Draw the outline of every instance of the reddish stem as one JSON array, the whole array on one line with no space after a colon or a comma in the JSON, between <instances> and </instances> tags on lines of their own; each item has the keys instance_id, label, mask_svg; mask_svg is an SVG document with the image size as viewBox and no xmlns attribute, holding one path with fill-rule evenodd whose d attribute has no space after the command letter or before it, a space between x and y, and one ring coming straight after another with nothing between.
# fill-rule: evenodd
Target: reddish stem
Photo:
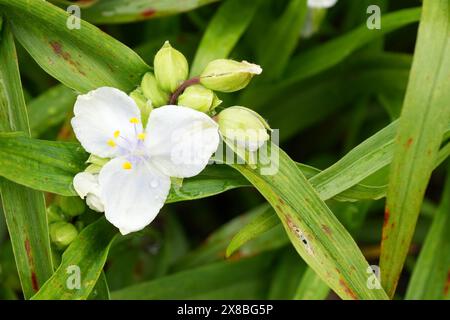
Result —
<instances>
[{"instance_id":1,"label":"reddish stem","mask_svg":"<svg viewBox=\"0 0 450 320\"><path fill-rule=\"evenodd\" d=\"M198 84L200 82L200 78L198 77L194 77L183 82L176 90L171 96L169 102L170 105L175 105L179 96L183 93L186 88L192 85Z\"/></svg>"}]
</instances>

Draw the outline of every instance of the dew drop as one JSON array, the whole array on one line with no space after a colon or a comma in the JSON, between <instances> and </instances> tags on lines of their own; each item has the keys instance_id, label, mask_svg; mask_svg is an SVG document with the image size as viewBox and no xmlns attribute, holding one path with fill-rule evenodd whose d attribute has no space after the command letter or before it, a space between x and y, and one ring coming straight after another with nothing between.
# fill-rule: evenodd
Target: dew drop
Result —
<instances>
[{"instance_id":1,"label":"dew drop","mask_svg":"<svg viewBox=\"0 0 450 320\"><path fill-rule=\"evenodd\" d=\"M159 184L157 180L152 180L150 185L151 185L152 188L154 188L158 187Z\"/></svg>"}]
</instances>

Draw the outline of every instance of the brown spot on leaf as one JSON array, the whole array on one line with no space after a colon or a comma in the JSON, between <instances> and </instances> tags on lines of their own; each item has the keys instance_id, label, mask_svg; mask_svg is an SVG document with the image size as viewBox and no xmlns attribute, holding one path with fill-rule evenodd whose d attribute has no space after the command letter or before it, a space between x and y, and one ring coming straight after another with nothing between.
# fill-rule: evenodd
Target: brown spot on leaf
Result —
<instances>
[{"instance_id":1,"label":"brown spot on leaf","mask_svg":"<svg viewBox=\"0 0 450 320\"><path fill-rule=\"evenodd\" d=\"M324 224L322 224L322 228L325 232L326 233L330 236L332 235L332 231L331 231L330 227Z\"/></svg>"},{"instance_id":2,"label":"brown spot on leaf","mask_svg":"<svg viewBox=\"0 0 450 320\"><path fill-rule=\"evenodd\" d=\"M71 65L81 74L85 76L86 75L84 71L82 71L80 63L78 61L74 61L71 56L69 52L63 50L62 45L60 42L56 41L50 41L49 43L52 48L53 52L57 55L61 57L67 62Z\"/></svg>"},{"instance_id":3,"label":"brown spot on leaf","mask_svg":"<svg viewBox=\"0 0 450 320\"><path fill-rule=\"evenodd\" d=\"M39 291L39 286L37 278L36 273L33 271L31 275L32 285L32 287L35 292Z\"/></svg>"},{"instance_id":4,"label":"brown spot on leaf","mask_svg":"<svg viewBox=\"0 0 450 320\"><path fill-rule=\"evenodd\" d=\"M24 243L25 248L27 256L28 262L31 272L31 277L32 287L35 292L36 292L39 290L39 286L36 274L34 270L34 261L31 249L31 247L29 239L27 238Z\"/></svg>"},{"instance_id":5,"label":"brown spot on leaf","mask_svg":"<svg viewBox=\"0 0 450 320\"><path fill-rule=\"evenodd\" d=\"M413 139L412 138L408 138L407 143L406 141L406 146L408 149L411 145L413 141Z\"/></svg>"},{"instance_id":6,"label":"brown spot on leaf","mask_svg":"<svg viewBox=\"0 0 450 320\"><path fill-rule=\"evenodd\" d=\"M147 9L142 12L141 11L141 16L146 17L144 18L149 18L153 16L154 14L155 16L156 10L152 9Z\"/></svg>"},{"instance_id":7,"label":"brown spot on leaf","mask_svg":"<svg viewBox=\"0 0 450 320\"><path fill-rule=\"evenodd\" d=\"M31 262L33 262L32 252L31 251L31 247L30 243L28 239L26 239L25 242L25 247L27 255L28 260L31 265Z\"/></svg>"},{"instance_id":8,"label":"brown spot on leaf","mask_svg":"<svg viewBox=\"0 0 450 320\"><path fill-rule=\"evenodd\" d=\"M383 228L386 228L388 224L390 216L390 212L389 208L386 208L385 210L384 219Z\"/></svg>"},{"instance_id":9,"label":"brown spot on leaf","mask_svg":"<svg viewBox=\"0 0 450 320\"><path fill-rule=\"evenodd\" d=\"M444 289L444 296L448 296L447 295L450 289L450 271L449 269L447 275L447 279Z\"/></svg>"},{"instance_id":10,"label":"brown spot on leaf","mask_svg":"<svg viewBox=\"0 0 450 320\"><path fill-rule=\"evenodd\" d=\"M346 294L354 300L358 300L358 298L357 296L351 289L344 280L343 278L340 278L339 283L343 288Z\"/></svg>"}]
</instances>

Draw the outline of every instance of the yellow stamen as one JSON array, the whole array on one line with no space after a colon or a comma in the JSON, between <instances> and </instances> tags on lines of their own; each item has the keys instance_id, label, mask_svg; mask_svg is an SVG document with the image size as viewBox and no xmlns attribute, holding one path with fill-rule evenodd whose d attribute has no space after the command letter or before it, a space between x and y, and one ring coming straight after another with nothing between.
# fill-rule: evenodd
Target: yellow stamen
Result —
<instances>
[{"instance_id":1,"label":"yellow stamen","mask_svg":"<svg viewBox=\"0 0 450 320\"><path fill-rule=\"evenodd\" d=\"M124 168L122 169L128 170L132 169L132 167L131 163L127 161L128 162L124 162L122 166Z\"/></svg>"},{"instance_id":2,"label":"yellow stamen","mask_svg":"<svg viewBox=\"0 0 450 320\"><path fill-rule=\"evenodd\" d=\"M120 131L118 130L117 129L114 133L114 138L118 138L120 134Z\"/></svg>"},{"instance_id":3,"label":"yellow stamen","mask_svg":"<svg viewBox=\"0 0 450 320\"><path fill-rule=\"evenodd\" d=\"M108 145L112 147L115 147L116 145L115 141L111 139L110 138L107 142Z\"/></svg>"},{"instance_id":4,"label":"yellow stamen","mask_svg":"<svg viewBox=\"0 0 450 320\"><path fill-rule=\"evenodd\" d=\"M138 139L140 140L144 140L145 138L145 133L139 133L137 136Z\"/></svg>"},{"instance_id":5,"label":"yellow stamen","mask_svg":"<svg viewBox=\"0 0 450 320\"><path fill-rule=\"evenodd\" d=\"M139 123L139 120L136 118L131 118L130 121L130 123L137 124Z\"/></svg>"}]
</instances>

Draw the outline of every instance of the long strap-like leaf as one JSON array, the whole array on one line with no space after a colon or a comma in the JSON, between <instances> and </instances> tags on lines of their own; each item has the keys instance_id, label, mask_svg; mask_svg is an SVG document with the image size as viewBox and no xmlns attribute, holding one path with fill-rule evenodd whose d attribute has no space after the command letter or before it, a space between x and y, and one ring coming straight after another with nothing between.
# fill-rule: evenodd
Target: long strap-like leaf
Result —
<instances>
[{"instance_id":1,"label":"long strap-like leaf","mask_svg":"<svg viewBox=\"0 0 450 320\"><path fill-rule=\"evenodd\" d=\"M387 299L387 295L382 289L372 290L367 287L367 270L369 266L354 240L322 200L319 195L287 154L272 143L268 154L275 153L279 154L278 172L273 175L266 175L260 172L260 167L253 169L244 165L233 165L240 172L253 184L274 208L296 250L311 268L343 299ZM267 158L262 158L260 163L268 163L277 164Z\"/></svg>"},{"instance_id":2,"label":"long strap-like leaf","mask_svg":"<svg viewBox=\"0 0 450 320\"><path fill-rule=\"evenodd\" d=\"M391 166L381 250L380 264L382 284L389 295L393 296L411 241L427 185L437 157L444 132L450 120L450 91L448 86L450 74L450 0L425 0L423 10L412 69L397 133L393 160Z\"/></svg>"},{"instance_id":3,"label":"long strap-like leaf","mask_svg":"<svg viewBox=\"0 0 450 320\"><path fill-rule=\"evenodd\" d=\"M13 248L17 268L25 298L30 298L51 275L53 271L44 198L42 193L17 184L0 177L0 191L3 208ZM28 119L21 84L13 38L10 29L9 22L4 20L0 36L0 131L12 131L21 130L29 134Z\"/></svg>"}]
</instances>

